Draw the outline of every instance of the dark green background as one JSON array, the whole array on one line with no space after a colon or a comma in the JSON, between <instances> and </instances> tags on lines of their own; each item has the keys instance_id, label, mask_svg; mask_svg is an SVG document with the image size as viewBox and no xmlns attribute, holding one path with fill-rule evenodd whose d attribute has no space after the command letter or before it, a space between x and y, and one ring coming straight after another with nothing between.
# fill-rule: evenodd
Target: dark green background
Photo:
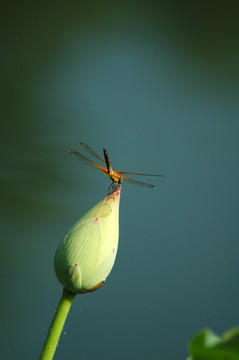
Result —
<instances>
[{"instance_id":1,"label":"dark green background","mask_svg":"<svg viewBox=\"0 0 239 360\"><path fill-rule=\"evenodd\" d=\"M59 1L45 2L7 1L2 9L1 122L1 313L1 353L3 359L37 359L62 290L54 275L53 260L56 247L64 234L86 211L104 197L111 182L103 175L70 157L68 148L79 149L79 141L84 141L100 154L107 147L114 169L165 174L163 179L149 179L157 187L151 190L127 184L123 186L120 210L120 242L115 266L106 283L98 292L79 296L74 301L55 359L105 360L110 359L185 359L186 343L198 329L209 325L218 334L239 323L238 256L239 252L238 195L239 173L239 42L238 1L103 2Z\"/></svg>"}]
</instances>

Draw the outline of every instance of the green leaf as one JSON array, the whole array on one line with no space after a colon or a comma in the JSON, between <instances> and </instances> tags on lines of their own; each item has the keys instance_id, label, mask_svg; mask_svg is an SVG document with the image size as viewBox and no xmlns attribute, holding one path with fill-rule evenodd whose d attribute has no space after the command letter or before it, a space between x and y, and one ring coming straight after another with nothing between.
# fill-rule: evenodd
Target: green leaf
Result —
<instances>
[{"instance_id":1,"label":"green leaf","mask_svg":"<svg viewBox=\"0 0 239 360\"><path fill-rule=\"evenodd\" d=\"M207 328L200 331L192 340L189 344L188 347L190 354L188 360L239 360L239 327L236 327L229 330L220 337L214 334L211 330Z\"/></svg>"}]
</instances>

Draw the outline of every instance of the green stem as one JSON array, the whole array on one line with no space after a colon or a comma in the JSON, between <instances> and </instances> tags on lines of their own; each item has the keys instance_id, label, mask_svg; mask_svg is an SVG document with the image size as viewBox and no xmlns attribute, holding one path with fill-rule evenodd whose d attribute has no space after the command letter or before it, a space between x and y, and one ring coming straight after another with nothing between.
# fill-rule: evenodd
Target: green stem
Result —
<instances>
[{"instance_id":1,"label":"green stem","mask_svg":"<svg viewBox=\"0 0 239 360\"><path fill-rule=\"evenodd\" d=\"M53 319L49 329L49 331L44 345L39 360L52 360L59 340L65 321L71 306L73 300L75 295L64 288L63 291L62 296L59 303Z\"/></svg>"}]
</instances>

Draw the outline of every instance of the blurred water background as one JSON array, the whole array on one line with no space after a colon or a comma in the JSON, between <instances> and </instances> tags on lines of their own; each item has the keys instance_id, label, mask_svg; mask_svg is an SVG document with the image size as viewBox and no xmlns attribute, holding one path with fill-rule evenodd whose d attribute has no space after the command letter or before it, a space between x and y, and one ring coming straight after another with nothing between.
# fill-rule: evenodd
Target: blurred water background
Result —
<instances>
[{"instance_id":1,"label":"blurred water background","mask_svg":"<svg viewBox=\"0 0 239 360\"><path fill-rule=\"evenodd\" d=\"M48 2L10 1L3 4L1 87L1 290L1 359L37 359L62 290L54 275L53 260L58 242L73 223L106 195L110 181L99 172L69 156L67 149L80 150L79 141L85 142L101 155L103 146L108 149L114 169L165 174L165 178L140 179L157 185L153 190L127 184L123 185L120 209L120 243L114 270L98 292L75 297L55 358L62 359L185 359L187 354L186 344L197 330L209 325L218 334L239 323L239 289L238 285L239 223L238 189L239 179L239 24L238 19L239 5L238 1L180 2L131 1L112 2L52 1Z\"/></svg>"}]
</instances>

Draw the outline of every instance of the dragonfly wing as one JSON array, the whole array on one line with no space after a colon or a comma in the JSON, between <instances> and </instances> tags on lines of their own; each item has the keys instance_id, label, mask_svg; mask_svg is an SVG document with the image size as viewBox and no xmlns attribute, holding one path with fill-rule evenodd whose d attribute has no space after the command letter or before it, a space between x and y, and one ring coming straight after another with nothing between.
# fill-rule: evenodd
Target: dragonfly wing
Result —
<instances>
[{"instance_id":1,"label":"dragonfly wing","mask_svg":"<svg viewBox=\"0 0 239 360\"><path fill-rule=\"evenodd\" d=\"M105 164L106 164L104 160L99 156L86 144L82 142L80 142L80 145L89 153L93 156L97 158L99 160Z\"/></svg>"},{"instance_id":2,"label":"dragonfly wing","mask_svg":"<svg viewBox=\"0 0 239 360\"><path fill-rule=\"evenodd\" d=\"M94 167L100 170L104 173L108 172L107 171L104 167L92 161L85 156L81 154L80 153L73 150L69 150L68 152L73 156L78 159L84 162L89 165Z\"/></svg>"},{"instance_id":3,"label":"dragonfly wing","mask_svg":"<svg viewBox=\"0 0 239 360\"><path fill-rule=\"evenodd\" d=\"M160 177L164 177L164 175L147 174L141 173L131 172L127 171L120 171L117 173L122 174L136 175L145 176L149 176Z\"/></svg>"},{"instance_id":4,"label":"dragonfly wing","mask_svg":"<svg viewBox=\"0 0 239 360\"><path fill-rule=\"evenodd\" d=\"M124 181L137 185L146 187L150 188L154 188L154 185L153 185L139 181L133 179L125 176L123 175L121 176L123 180Z\"/></svg>"}]
</instances>

